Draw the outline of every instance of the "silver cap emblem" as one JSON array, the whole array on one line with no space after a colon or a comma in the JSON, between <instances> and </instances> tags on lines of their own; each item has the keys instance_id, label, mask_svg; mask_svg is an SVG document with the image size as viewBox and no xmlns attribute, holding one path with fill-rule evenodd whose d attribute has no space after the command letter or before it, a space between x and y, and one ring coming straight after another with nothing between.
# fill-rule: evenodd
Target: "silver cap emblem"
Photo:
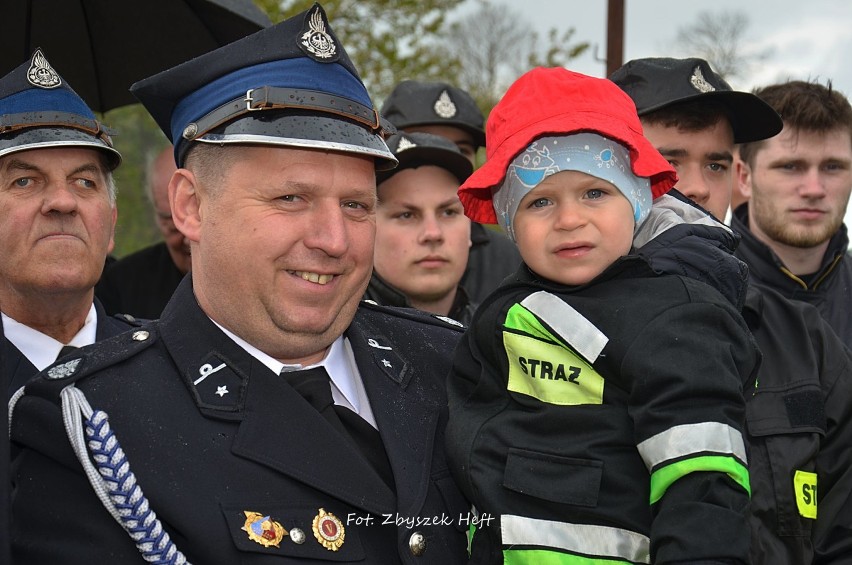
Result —
<instances>
[{"instance_id":1,"label":"silver cap emblem","mask_svg":"<svg viewBox=\"0 0 852 565\"><path fill-rule=\"evenodd\" d=\"M320 10L316 8L310 18L309 30L302 35L302 45L311 53L317 57L325 59L334 56L336 52L336 46L332 37L326 31L325 25Z\"/></svg>"},{"instance_id":2,"label":"silver cap emblem","mask_svg":"<svg viewBox=\"0 0 852 565\"><path fill-rule=\"evenodd\" d=\"M703 76L700 67L697 66L693 72L692 76L690 78L690 82L695 89L703 93L712 92L716 90Z\"/></svg>"},{"instance_id":3,"label":"silver cap emblem","mask_svg":"<svg viewBox=\"0 0 852 565\"><path fill-rule=\"evenodd\" d=\"M27 72L27 81L34 86L42 88L51 89L60 86L62 81L58 74L51 66L40 50L37 50L34 54L29 68Z\"/></svg>"},{"instance_id":4,"label":"silver cap emblem","mask_svg":"<svg viewBox=\"0 0 852 565\"><path fill-rule=\"evenodd\" d=\"M447 119L454 117L457 112L456 106L450 97L448 92L444 89L433 106L435 112L439 117Z\"/></svg>"},{"instance_id":5,"label":"silver cap emblem","mask_svg":"<svg viewBox=\"0 0 852 565\"><path fill-rule=\"evenodd\" d=\"M400 153L404 151L418 146L413 142L406 137L402 137L399 142L397 146L397 153Z\"/></svg>"}]
</instances>

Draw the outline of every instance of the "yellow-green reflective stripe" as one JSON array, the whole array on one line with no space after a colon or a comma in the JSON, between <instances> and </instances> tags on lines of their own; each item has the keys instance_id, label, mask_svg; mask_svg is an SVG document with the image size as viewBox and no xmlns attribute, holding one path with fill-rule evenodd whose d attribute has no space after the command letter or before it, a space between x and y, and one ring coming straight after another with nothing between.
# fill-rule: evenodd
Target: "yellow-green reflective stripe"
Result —
<instances>
[{"instance_id":1,"label":"yellow-green reflective stripe","mask_svg":"<svg viewBox=\"0 0 852 565\"><path fill-rule=\"evenodd\" d=\"M537 519L513 515L501 515L501 541L504 548L509 549L513 546L533 546L563 550L604 559L618 559L638 563L650 563L650 541L648 537L628 530L603 526L584 524L576 524Z\"/></svg>"},{"instance_id":2,"label":"yellow-green reflective stripe","mask_svg":"<svg viewBox=\"0 0 852 565\"><path fill-rule=\"evenodd\" d=\"M681 478L693 472L721 472L725 473L741 486L750 496L751 492L749 476L747 468L734 458L727 456L700 456L676 462L665 466L652 473L650 491L650 504L654 504L662 498L669 486Z\"/></svg>"},{"instance_id":3,"label":"yellow-green reflective stripe","mask_svg":"<svg viewBox=\"0 0 852 565\"><path fill-rule=\"evenodd\" d=\"M527 309L553 329L561 338L590 363L594 363L609 340L607 336L585 317L561 299L547 292L539 291L525 298L520 304Z\"/></svg>"},{"instance_id":4,"label":"yellow-green reflective stripe","mask_svg":"<svg viewBox=\"0 0 852 565\"><path fill-rule=\"evenodd\" d=\"M746 463L747 457L741 433L729 425L716 422L703 422L699 423L674 426L638 444L637 448L649 471L670 460L707 452L731 455Z\"/></svg>"},{"instance_id":5,"label":"yellow-green reflective stripe","mask_svg":"<svg viewBox=\"0 0 852 565\"><path fill-rule=\"evenodd\" d=\"M508 549L503 551L504 565L617 565L622 564L629 565L629 562L622 560L603 559L593 558L545 550L516 550Z\"/></svg>"},{"instance_id":6,"label":"yellow-green reflective stripe","mask_svg":"<svg viewBox=\"0 0 852 565\"><path fill-rule=\"evenodd\" d=\"M565 346L558 338L554 336L540 323L538 319L527 310L519 304L515 304L508 310L504 325L507 328L512 329L544 341L557 345Z\"/></svg>"}]
</instances>

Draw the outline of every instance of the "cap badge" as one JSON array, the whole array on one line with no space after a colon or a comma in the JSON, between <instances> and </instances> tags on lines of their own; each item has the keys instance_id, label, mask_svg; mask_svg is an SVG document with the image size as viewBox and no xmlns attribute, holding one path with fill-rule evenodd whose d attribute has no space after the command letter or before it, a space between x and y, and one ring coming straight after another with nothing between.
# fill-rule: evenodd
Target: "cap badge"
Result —
<instances>
[{"instance_id":1,"label":"cap badge","mask_svg":"<svg viewBox=\"0 0 852 565\"><path fill-rule=\"evenodd\" d=\"M321 11L318 7L310 16L309 26L309 30L303 34L301 44L305 47L308 52L321 59L327 59L333 57L336 53L337 49L333 38L326 32L326 28Z\"/></svg>"},{"instance_id":2,"label":"cap badge","mask_svg":"<svg viewBox=\"0 0 852 565\"><path fill-rule=\"evenodd\" d=\"M695 89L703 93L712 92L716 90L704 77L700 67L698 65L693 72L692 76L690 78L690 82Z\"/></svg>"},{"instance_id":3,"label":"cap badge","mask_svg":"<svg viewBox=\"0 0 852 565\"><path fill-rule=\"evenodd\" d=\"M261 515L260 513L249 511L244 511L246 518L244 526L241 529L247 532L249 539L266 547L274 546L278 548L284 536L288 534L287 530L279 523L273 520L268 516Z\"/></svg>"},{"instance_id":4,"label":"cap badge","mask_svg":"<svg viewBox=\"0 0 852 565\"><path fill-rule=\"evenodd\" d=\"M439 117L447 119L452 118L456 115L457 111L456 105L455 105L450 97L448 92L444 89L439 96L433 107L435 112Z\"/></svg>"},{"instance_id":5,"label":"cap badge","mask_svg":"<svg viewBox=\"0 0 852 565\"><path fill-rule=\"evenodd\" d=\"M405 137L401 137L399 142L397 146L397 153L416 147L418 145Z\"/></svg>"},{"instance_id":6,"label":"cap badge","mask_svg":"<svg viewBox=\"0 0 852 565\"><path fill-rule=\"evenodd\" d=\"M37 50L34 54L27 75L28 82L34 86L42 88L51 89L60 86L62 81L58 74L51 66L40 50Z\"/></svg>"},{"instance_id":7,"label":"cap badge","mask_svg":"<svg viewBox=\"0 0 852 565\"><path fill-rule=\"evenodd\" d=\"M317 541L327 549L331 551L338 551L344 542L345 532L342 522L332 513L327 513L323 508L319 508L318 515L314 517L312 524L312 530Z\"/></svg>"}]
</instances>

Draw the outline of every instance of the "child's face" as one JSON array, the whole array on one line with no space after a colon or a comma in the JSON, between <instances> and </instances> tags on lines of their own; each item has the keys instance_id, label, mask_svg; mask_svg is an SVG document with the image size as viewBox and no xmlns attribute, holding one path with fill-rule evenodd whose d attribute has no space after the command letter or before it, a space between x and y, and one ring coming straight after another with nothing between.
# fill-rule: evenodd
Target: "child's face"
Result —
<instances>
[{"instance_id":1,"label":"child's face","mask_svg":"<svg viewBox=\"0 0 852 565\"><path fill-rule=\"evenodd\" d=\"M576 285L587 283L602 272L618 258L627 254L632 246L634 226L634 211L628 199L612 184L587 174L575 171L563 171L548 177L522 199L514 219L515 236L520 253L528 266L539 275L558 283Z\"/></svg>"}]
</instances>

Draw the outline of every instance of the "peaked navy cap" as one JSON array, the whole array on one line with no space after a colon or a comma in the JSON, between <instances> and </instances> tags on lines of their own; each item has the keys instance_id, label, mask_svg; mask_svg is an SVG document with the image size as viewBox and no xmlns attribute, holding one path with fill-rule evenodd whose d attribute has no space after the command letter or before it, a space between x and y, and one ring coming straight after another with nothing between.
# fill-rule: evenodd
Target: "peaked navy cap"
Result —
<instances>
[{"instance_id":1,"label":"peaked navy cap","mask_svg":"<svg viewBox=\"0 0 852 565\"><path fill-rule=\"evenodd\" d=\"M391 136L388 140L388 145L400 164L395 169L378 173L377 180L380 184L401 170L423 166L431 165L443 168L458 178L460 184L466 180L474 170L471 162L459 149L456 144L442 136L421 132L401 132Z\"/></svg>"},{"instance_id":2,"label":"peaked navy cap","mask_svg":"<svg viewBox=\"0 0 852 565\"><path fill-rule=\"evenodd\" d=\"M698 58L643 58L630 61L612 73L609 78L633 99L640 117L660 109L684 102L700 100L719 102L724 106L733 130L735 143L751 142L772 137L780 132L783 127L782 119L772 107L752 93L736 91L719 75L714 72L706 60Z\"/></svg>"},{"instance_id":3,"label":"peaked navy cap","mask_svg":"<svg viewBox=\"0 0 852 565\"><path fill-rule=\"evenodd\" d=\"M444 82L430 82L411 80L405 80L396 85L382 106L381 114L397 128L401 130L410 127L430 125L446 125L461 128L473 136L476 147L485 146L484 117L470 94L464 90Z\"/></svg>"},{"instance_id":4,"label":"peaked navy cap","mask_svg":"<svg viewBox=\"0 0 852 565\"><path fill-rule=\"evenodd\" d=\"M114 169L121 163L121 155L113 146L109 130L98 121L90 108L51 66L40 49L36 49L31 58L0 79L0 156L26 150L59 147L80 147L97 149L104 153L110 170Z\"/></svg>"},{"instance_id":5,"label":"peaked navy cap","mask_svg":"<svg viewBox=\"0 0 852 565\"><path fill-rule=\"evenodd\" d=\"M309 10L132 85L130 90L140 100L175 147L175 161L180 167L192 142L256 144L325 149L373 156L378 170L397 164L383 139L393 128L381 120L355 68L329 25L326 14L318 3Z\"/></svg>"}]
</instances>

